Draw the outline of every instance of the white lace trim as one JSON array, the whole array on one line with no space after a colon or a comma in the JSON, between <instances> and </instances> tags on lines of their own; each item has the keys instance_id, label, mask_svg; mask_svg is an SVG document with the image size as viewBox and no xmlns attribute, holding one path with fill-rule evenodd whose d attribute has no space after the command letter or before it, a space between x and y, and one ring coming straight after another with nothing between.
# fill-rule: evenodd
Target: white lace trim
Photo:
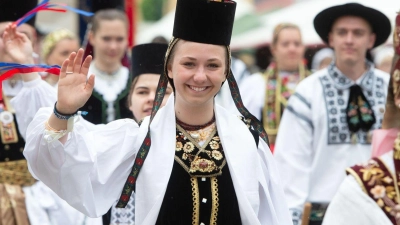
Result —
<instances>
[{"instance_id":1,"label":"white lace trim","mask_svg":"<svg viewBox=\"0 0 400 225\"><path fill-rule=\"evenodd\" d=\"M107 115L107 122L111 122L111 121L115 120L115 112L114 103L121 92L125 89L128 82L129 76L129 71L127 67L122 66L116 74L112 75L107 75L100 71L94 66L94 62L92 62L89 69L89 75L93 73L96 77L94 89L96 91L102 95L105 102L107 102L107 107L106 111Z\"/></svg>"}]
</instances>

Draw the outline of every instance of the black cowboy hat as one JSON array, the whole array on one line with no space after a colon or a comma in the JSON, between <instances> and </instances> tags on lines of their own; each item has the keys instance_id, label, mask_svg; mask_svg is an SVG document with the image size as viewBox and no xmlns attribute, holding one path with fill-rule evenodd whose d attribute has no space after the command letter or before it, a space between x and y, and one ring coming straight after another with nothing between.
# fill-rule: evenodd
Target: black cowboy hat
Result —
<instances>
[{"instance_id":1,"label":"black cowboy hat","mask_svg":"<svg viewBox=\"0 0 400 225\"><path fill-rule=\"evenodd\" d=\"M379 46L385 42L389 36L391 32L391 25L390 21L384 14L379 11L372 8L367 7L357 3L349 3L341 5L335 6L326 9L320 12L314 19L314 27L316 31L321 38L325 43L329 44L328 37L332 27L333 23L340 17L349 15L354 16L360 17L366 20L370 25L372 29L376 36L376 39L373 47Z\"/></svg>"}]
</instances>

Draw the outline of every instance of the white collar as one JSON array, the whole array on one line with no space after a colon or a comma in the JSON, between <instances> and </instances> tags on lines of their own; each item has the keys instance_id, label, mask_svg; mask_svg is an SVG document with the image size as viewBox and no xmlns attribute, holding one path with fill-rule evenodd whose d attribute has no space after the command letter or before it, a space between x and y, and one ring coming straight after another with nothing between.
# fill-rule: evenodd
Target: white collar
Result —
<instances>
[{"instance_id":1,"label":"white collar","mask_svg":"<svg viewBox=\"0 0 400 225\"><path fill-rule=\"evenodd\" d=\"M128 84L129 76L129 72L128 68L122 66L122 67L113 75L109 77L113 77L110 80L107 76L109 75L101 75L101 72L95 68L94 63L92 62L89 69L89 74L94 74L96 77L95 83L94 90L101 94L106 102L114 102L122 91L127 88L126 85Z\"/></svg>"}]
</instances>

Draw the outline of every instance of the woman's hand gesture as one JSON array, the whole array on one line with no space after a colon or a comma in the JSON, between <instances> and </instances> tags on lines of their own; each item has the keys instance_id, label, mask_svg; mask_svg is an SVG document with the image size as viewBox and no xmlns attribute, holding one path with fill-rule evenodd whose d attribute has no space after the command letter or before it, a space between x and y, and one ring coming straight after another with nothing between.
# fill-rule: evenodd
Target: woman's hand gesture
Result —
<instances>
[{"instance_id":1,"label":"woman's hand gesture","mask_svg":"<svg viewBox=\"0 0 400 225\"><path fill-rule=\"evenodd\" d=\"M79 49L78 53L74 52L70 54L69 58L64 61L61 68L59 81L58 86L58 99L56 107L59 112L65 114L70 114L74 113L85 104L91 95L93 90L95 77L92 74L88 79L87 76L92 57L88 55L82 65L81 64L84 52L83 49Z\"/></svg>"},{"instance_id":2,"label":"woman's hand gesture","mask_svg":"<svg viewBox=\"0 0 400 225\"><path fill-rule=\"evenodd\" d=\"M6 27L3 34L3 39L2 39L5 50L5 54L8 55L12 62L23 64L33 64L34 62L32 54L33 54L33 45L31 41L24 33L18 32L15 24L10 23Z\"/></svg>"}]
</instances>

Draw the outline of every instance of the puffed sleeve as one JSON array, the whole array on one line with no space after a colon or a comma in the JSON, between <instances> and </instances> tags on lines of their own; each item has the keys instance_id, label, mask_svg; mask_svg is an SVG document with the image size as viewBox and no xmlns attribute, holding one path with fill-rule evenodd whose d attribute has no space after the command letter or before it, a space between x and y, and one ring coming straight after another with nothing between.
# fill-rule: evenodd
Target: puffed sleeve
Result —
<instances>
[{"instance_id":1,"label":"puffed sleeve","mask_svg":"<svg viewBox=\"0 0 400 225\"><path fill-rule=\"evenodd\" d=\"M128 119L118 120L102 126L96 126L96 129L90 130L83 119L75 123L73 131L68 134L68 138L64 145L57 140L49 143L44 137L45 126L45 122L49 117L52 112L52 108L42 108L37 113L33 119L27 130L26 146L24 151L24 155L27 159L30 172L49 187L72 206L83 213L91 217L99 217L106 213L116 200L118 199L126 180L132 168L136 153L137 145L140 145L146 134L146 127L147 118L140 128L134 120Z\"/></svg>"},{"instance_id":2,"label":"puffed sleeve","mask_svg":"<svg viewBox=\"0 0 400 225\"><path fill-rule=\"evenodd\" d=\"M313 153L313 130L312 113L310 100L305 89L309 84L300 83L295 92L291 97L285 110L281 121L275 147L275 158L277 162L279 170L282 175L282 181L288 205L292 215L294 224L300 224L300 220L304 204L308 196L310 175Z\"/></svg>"},{"instance_id":3,"label":"puffed sleeve","mask_svg":"<svg viewBox=\"0 0 400 225\"><path fill-rule=\"evenodd\" d=\"M27 82L23 82L23 87L19 93L13 98L12 98L10 102L15 111L18 128L22 137L26 140L26 131L29 124L32 120L38 110L42 107L51 107L55 104L57 97L56 89L51 86L46 82L39 77L37 79Z\"/></svg>"}]
</instances>

